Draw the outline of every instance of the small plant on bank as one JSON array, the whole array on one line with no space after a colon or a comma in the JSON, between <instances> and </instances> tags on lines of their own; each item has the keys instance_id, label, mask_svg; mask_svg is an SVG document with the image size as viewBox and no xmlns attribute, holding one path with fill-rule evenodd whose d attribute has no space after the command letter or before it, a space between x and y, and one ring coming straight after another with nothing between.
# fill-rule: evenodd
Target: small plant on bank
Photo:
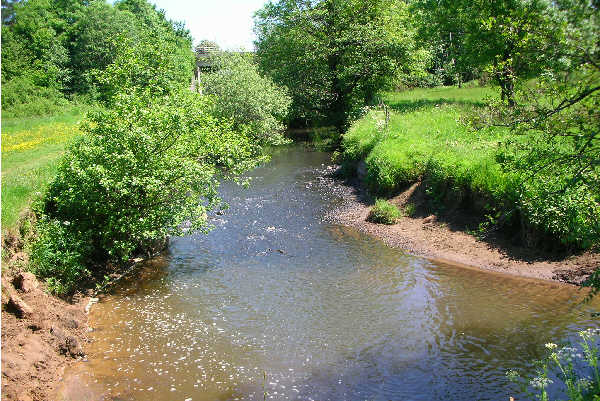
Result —
<instances>
[{"instance_id":1,"label":"small plant on bank","mask_svg":"<svg viewBox=\"0 0 600 401\"><path fill-rule=\"evenodd\" d=\"M542 401L551 401L548 391L549 386L556 381L570 401L600 401L600 374L598 365L600 357L598 345L600 338L600 329L590 329L579 332L581 339L579 347L567 346L559 346L553 343L546 344L549 354L546 358L538 362L537 375L533 378L525 378L520 376L518 372L511 370L507 372L508 379L520 386L522 391L533 399L538 399Z\"/></svg>"},{"instance_id":2,"label":"small plant on bank","mask_svg":"<svg viewBox=\"0 0 600 401\"><path fill-rule=\"evenodd\" d=\"M391 225L396 223L399 218L402 217L402 212L398 208L398 207L390 203L389 201L381 199L377 199L368 216L367 220L374 223Z\"/></svg>"},{"instance_id":3,"label":"small plant on bank","mask_svg":"<svg viewBox=\"0 0 600 401\"><path fill-rule=\"evenodd\" d=\"M407 203L403 208L403 215L407 217L414 217L416 214L416 205L413 203Z\"/></svg>"}]
</instances>

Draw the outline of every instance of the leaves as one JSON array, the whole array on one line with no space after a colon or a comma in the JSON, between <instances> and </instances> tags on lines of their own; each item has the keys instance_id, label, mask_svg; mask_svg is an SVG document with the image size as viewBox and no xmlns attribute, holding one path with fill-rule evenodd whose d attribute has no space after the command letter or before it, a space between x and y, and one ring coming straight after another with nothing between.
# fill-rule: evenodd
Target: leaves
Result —
<instances>
[{"instance_id":1,"label":"leaves","mask_svg":"<svg viewBox=\"0 0 600 401\"><path fill-rule=\"evenodd\" d=\"M390 82L399 69L412 70L415 66L415 30L404 2L389 0L368 1L360 0L326 0L311 2L282 0L276 3L269 3L255 14L255 24L257 55L261 69L272 77L275 82L288 87L292 100L291 120L294 125L333 125L340 131L346 128L351 113L373 99L377 91Z\"/></svg>"}]
</instances>

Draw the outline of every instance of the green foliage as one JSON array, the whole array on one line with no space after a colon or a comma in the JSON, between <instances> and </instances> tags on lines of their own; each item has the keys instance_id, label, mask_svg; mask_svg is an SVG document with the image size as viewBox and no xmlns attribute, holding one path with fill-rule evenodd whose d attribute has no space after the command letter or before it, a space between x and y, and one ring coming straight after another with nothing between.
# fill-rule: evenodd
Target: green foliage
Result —
<instances>
[{"instance_id":1,"label":"green foliage","mask_svg":"<svg viewBox=\"0 0 600 401\"><path fill-rule=\"evenodd\" d=\"M192 73L194 58L191 49L179 48L175 42L164 40L157 36L151 35L146 37L144 41L137 46L132 45L131 39L121 36L115 41L116 55L114 61L104 69L94 71L100 99L107 105L111 105L119 93L141 93L149 91L153 96L163 96L169 93L188 87Z\"/></svg>"},{"instance_id":2,"label":"green foliage","mask_svg":"<svg viewBox=\"0 0 600 401\"><path fill-rule=\"evenodd\" d=\"M151 250L166 237L206 228L206 212L220 203L217 193L218 177L222 171L236 175L260 162L259 149L245 132L234 131L232 126L217 119L210 114L211 99L183 89L165 97L157 97L148 92L144 97L137 94L119 95L114 99L113 108L92 112L80 128L84 134L73 144L59 164L56 177L50 184L43 201L43 214L50 231L35 244L34 268L43 278L56 277L54 271L84 272L87 267L97 263L110 262L119 264L128 260L134 254ZM67 280L78 275L69 273L68 277L59 276L60 285L69 290L77 283ZM63 266L59 255L68 251L72 253ZM51 264L57 270L49 270Z\"/></svg>"},{"instance_id":3,"label":"green foliage","mask_svg":"<svg viewBox=\"0 0 600 401\"><path fill-rule=\"evenodd\" d=\"M2 92L1 96L2 104L3 118L23 117L35 115L40 116L44 116L54 114L64 109L69 103L61 92L55 88L38 86L26 77L17 77L2 85Z\"/></svg>"},{"instance_id":4,"label":"green foliage","mask_svg":"<svg viewBox=\"0 0 600 401\"><path fill-rule=\"evenodd\" d=\"M404 216L410 217L414 217L416 214L416 207L414 203L409 203L405 205L402 211Z\"/></svg>"},{"instance_id":5,"label":"green foliage","mask_svg":"<svg viewBox=\"0 0 600 401\"><path fill-rule=\"evenodd\" d=\"M515 106L509 107L497 102L477 117L488 124L507 126L513 135L498 152L497 160L506 171L513 172L522 178L523 195L521 211L532 224L558 235L564 242L589 247L600 242L600 51L597 40L600 35L600 10L580 1L559 2L559 13L566 33L563 41L557 44L561 51L561 62L557 64L548 63L536 81L520 88L516 93Z\"/></svg>"},{"instance_id":6,"label":"green foliage","mask_svg":"<svg viewBox=\"0 0 600 401\"><path fill-rule=\"evenodd\" d=\"M258 143L274 145L284 143L285 140L282 135L284 128L283 122L287 116L291 102L286 90L276 84L269 78L261 76L256 65L250 57L244 55L223 53L217 56L215 71L201 75L201 85L204 93L216 96L215 111L217 116L232 120L236 128L248 126L254 138Z\"/></svg>"},{"instance_id":7,"label":"green foliage","mask_svg":"<svg viewBox=\"0 0 600 401\"><path fill-rule=\"evenodd\" d=\"M2 84L16 77L26 77L38 86L62 89L70 81L70 72L68 68L69 57L65 44L66 38L64 34L65 22L57 14L57 10L60 6L49 0L32 0L14 5L14 21L8 26L2 26Z\"/></svg>"},{"instance_id":8,"label":"green foliage","mask_svg":"<svg viewBox=\"0 0 600 401\"><path fill-rule=\"evenodd\" d=\"M38 277L46 280L50 291L55 294L62 294L71 293L79 285L91 278L91 273L87 266L87 261L84 255L91 253L91 238L85 238L84 234L70 229L67 222L48 219L42 219L36 223L37 238L31 247L30 252L31 262L29 266L30 270Z\"/></svg>"},{"instance_id":9,"label":"green foliage","mask_svg":"<svg viewBox=\"0 0 600 401\"><path fill-rule=\"evenodd\" d=\"M555 380L570 401L600 401L600 373L598 364L600 357L598 346L600 332L596 329L589 329L579 332L581 340L577 347L567 345L562 346L552 343L545 344L549 354L542 360L537 362L537 375L533 378L522 378L518 372L512 370L507 372L507 377L519 386L522 392L532 399L536 398L542 401L550 401L549 387Z\"/></svg>"},{"instance_id":10,"label":"green foliage","mask_svg":"<svg viewBox=\"0 0 600 401\"><path fill-rule=\"evenodd\" d=\"M365 159L367 167L367 183L372 191L381 195L392 195L408 184L421 179L437 207L443 207L447 196L454 195L470 206L477 204L481 214L493 216L498 224L522 227L537 240L547 237L571 247L586 248L598 243L598 222L600 218L597 189L582 184L567 186L571 181L573 165L567 164L552 170L552 175L532 174L530 169L509 169L501 160L506 157L505 145L521 138L507 128L489 127L476 131L461 122L461 115L482 108L483 98L492 91L482 88L438 88L387 94L384 99L390 107L402 113L392 113L387 130L381 130L385 114L374 109L352 126L343 138L343 162L350 163Z\"/></svg>"},{"instance_id":11,"label":"green foliage","mask_svg":"<svg viewBox=\"0 0 600 401\"><path fill-rule=\"evenodd\" d=\"M158 93L167 86L169 90L188 82L192 75L193 55L189 33L182 24L167 20L164 13L144 0L123 0L114 5L101 1L82 2L78 0L51 1L47 0L30 0L13 4L6 10L10 13L2 27L2 81L3 87L15 80L14 86L23 86L23 82L31 83L41 95L51 95L50 102L57 94L49 89L61 91L65 95L84 95L94 98L99 95L105 102L119 90L129 90L133 86L142 88L158 85ZM38 108L44 113L44 107L22 107L18 114L35 113ZM108 77L123 78L124 82L118 87L119 82L107 82ZM113 71L105 73L107 66L112 66ZM3 109L8 105L3 96Z\"/></svg>"},{"instance_id":12,"label":"green foliage","mask_svg":"<svg viewBox=\"0 0 600 401\"><path fill-rule=\"evenodd\" d=\"M363 0L326 0L311 2L291 0L282 0L276 3L270 2L255 15L256 47L260 68L272 77L275 82L288 87L293 101L291 115L292 123L296 125L332 125L340 132L344 131L353 111L371 101L379 89L389 85L399 70L410 71L416 68L419 53L416 49L410 15L404 2L392 0L367 1Z\"/></svg>"},{"instance_id":13,"label":"green foliage","mask_svg":"<svg viewBox=\"0 0 600 401\"><path fill-rule=\"evenodd\" d=\"M391 225L396 223L397 220L402 216L402 212L398 208L398 207L383 199L377 199L374 205L371 209L367 218L367 220L374 223Z\"/></svg>"},{"instance_id":14,"label":"green foliage","mask_svg":"<svg viewBox=\"0 0 600 401\"><path fill-rule=\"evenodd\" d=\"M527 78L540 73L546 66L558 62L561 56L561 45L565 34L564 25L558 13L557 3L544 0L502 0L498 1L476 0L420 0L413 3L414 12L419 16L420 37L428 42L434 58L434 69L444 75L447 83L460 83L466 79L472 79L483 71L490 72L501 88L502 99L512 106L514 102L514 91L518 79Z\"/></svg>"},{"instance_id":15,"label":"green foliage","mask_svg":"<svg viewBox=\"0 0 600 401\"><path fill-rule=\"evenodd\" d=\"M70 29L70 42L69 46L70 60L70 67L73 72L73 80L70 87L72 92L86 93L93 89L94 82L91 70L102 70L113 62L117 54L116 38L120 36L127 36L134 43L139 43L141 39L142 28L132 13L127 11L123 11L104 2L93 2L88 6L84 8L79 18Z\"/></svg>"}]
</instances>

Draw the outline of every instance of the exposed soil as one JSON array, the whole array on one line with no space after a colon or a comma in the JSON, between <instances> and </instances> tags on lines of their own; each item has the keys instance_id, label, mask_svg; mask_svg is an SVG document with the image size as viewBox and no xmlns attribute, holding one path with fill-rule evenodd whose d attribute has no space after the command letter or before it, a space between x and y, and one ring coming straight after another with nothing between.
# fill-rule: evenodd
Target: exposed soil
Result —
<instances>
[{"instance_id":1,"label":"exposed soil","mask_svg":"<svg viewBox=\"0 0 600 401\"><path fill-rule=\"evenodd\" d=\"M2 372L2 400L35 401L50 400L52 391L57 385L65 368L76 361L85 358L82 346L87 342L87 316L84 309L88 299L84 297L77 297L70 303L50 295L45 290L44 284L37 281L33 274L19 271L17 266L27 264L26 255L20 252L13 253L7 252L11 258L3 263L2 282L2 328L1 332L2 354L1 368Z\"/></svg>"},{"instance_id":2,"label":"exposed soil","mask_svg":"<svg viewBox=\"0 0 600 401\"><path fill-rule=\"evenodd\" d=\"M389 246L401 248L412 254L455 264L528 277L563 282L573 284L579 284L600 266L600 254L592 252L574 254L563 251L550 249L543 250L519 245L499 233L490 233L483 240L467 233L466 229L480 218L457 207L450 207L442 214L431 214L429 203L422 184L417 182L389 201L403 209L409 204L414 205L415 213L410 217L403 217L394 225L375 224L366 220L374 201L365 189L356 181L343 184L338 181L345 200L344 204L328 215L327 220L343 225L352 227L383 240Z\"/></svg>"}]
</instances>

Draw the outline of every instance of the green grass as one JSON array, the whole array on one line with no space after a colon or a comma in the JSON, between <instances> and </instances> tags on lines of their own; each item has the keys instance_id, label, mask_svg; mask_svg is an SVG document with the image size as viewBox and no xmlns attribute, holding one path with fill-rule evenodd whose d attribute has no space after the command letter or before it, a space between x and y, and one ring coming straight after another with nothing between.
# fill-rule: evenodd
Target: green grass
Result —
<instances>
[{"instance_id":1,"label":"green grass","mask_svg":"<svg viewBox=\"0 0 600 401\"><path fill-rule=\"evenodd\" d=\"M395 224L398 219L402 217L402 213L398 207L392 204L388 201L383 199L377 199L374 205L370 211L367 219L372 222L380 224L385 224L390 225Z\"/></svg>"},{"instance_id":2,"label":"green grass","mask_svg":"<svg viewBox=\"0 0 600 401\"><path fill-rule=\"evenodd\" d=\"M374 193L391 195L405 185L414 182L428 173L433 178L452 180L454 185L468 185L473 191L504 192L510 181L495 161L495 154L498 143L503 141L507 135L506 130L490 129L476 132L469 129L459 120L466 109L483 105L486 97L495 94L490 88L463 88L445 87L384 94L384 100L393 111L390 117L389 124L386 129L383 111L372 111L350 128L343 141L345 156L352 160L365 159L368 167L367 181Z\"/></svg>"},{"instance_id":3,"label":"green grass","mask_svg":"<svg viewBox=\"0 0 600 401\"><path fill-rule=\"evenodd\" d=\"M367 167L366 181L371 191L378 196L391 196L410 184L422 179L434 208L442 210L451 198L478 210L483 220L487 214L493 221L503 215L502 220L517 230L524 224L533 231L553 238L565 244L586 247L593 220L589 215L594 203L592 194L574 194L557 195L550 201L546 185L542 180L525 182L517 173L504 170L497 160L501 145L509 140L520 140L506 129L494 127L477 130L470 129L462 120L469 110L486 105L486 99L497 96L498 91L492 88L470 87L441 87L383 94L383 100L391 110L388 124L383 110L373 110L352 125L342 140L342 160L348 167L360 160L365 160Z\"/></svg>"},{"instance_id":4,"label":"green grass","mask_svg":"<svg viewBox=\"0 0 600 401\"><path fill-rule=\"evenodd\" d=\"M57 159L63 154L66 144L72 139L78 135L77 124L82 119L85 108L70 108L63 114L47 117L31 117L2 119L2 149L1 158L2 162L1 215L2 229L6 230L14 226L20 213L31 201L36 194L41 194L55 173Z\"/></svg>"}]
</instances>

